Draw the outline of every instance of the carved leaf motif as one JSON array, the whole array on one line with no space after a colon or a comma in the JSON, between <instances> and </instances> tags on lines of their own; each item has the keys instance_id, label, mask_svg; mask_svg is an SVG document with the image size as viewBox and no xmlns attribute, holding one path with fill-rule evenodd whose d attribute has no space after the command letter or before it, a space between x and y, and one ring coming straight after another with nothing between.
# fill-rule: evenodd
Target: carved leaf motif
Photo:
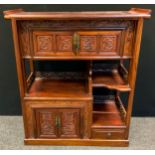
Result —
<instances>
[{"instance_id":1,"label":"carved leaf motif","mask_svg":"<svg viewBox=\"0 0 155 155\"><path fill-rule=\"evenodd\" d=\"M24 53L24 55L28 55L29 54L29 50L27 45L29 44L28 41L28 35L25 31L21 31L21 41L23 45L23 49L22 49Z\"/></svg>"},{"instance_id":2,"label":"carved leaf motif","mask_svg":"<svg viewBox=\"0 0 155 155\"><path fill-rule=\"evenodd\" d=\"M95 51L96 49L96 37L94 36L86 36L84 37L85 36L81 37L81 50L84 51Z\"/></svg>"},{"instance_id":3,"label":"carved leaf motif","mask_svg":"<svg viewBox=\"0 0 155 155\"><path fill-rule=\"evenodd\" d=\"M72 51L72 37L70 36L57 36L57 45L58 51Z\"/></svg>"},{"instance_id":4,"label":"carved leaf motif","mask_svg":"<svg viewBox=\"0 0 155 155\"><path fill-rule=\"evenodd\" d=\"M77 126L76 121L75 116L76 118L78 113L74 112L64 112L62 116L63 117L62 120L63 118L62 124L63 122L62 130L62 134L65 135L76 135L76 124Z\"/></svg>"},{"instance_id":5,"label":"carved leaf motif","mask_svg":"<svg viewBox=\"0 0 155 155\"><path fill-rule=\"evenodd\" d=\"M130 26L130 27L127 31L127 35L125 47L125 51L127 55L131 55L131 53L133 42L133 33L134 31L132 26Z\"/></svg>"},{"instance_id":6,"label":"carved leaf motif","mask_svg":"<svg viewBox=\"0 0 155 155\"><path fill-rule=\"evenodd\" d=\"M54 135L55 134L54 131L55 133L54 128L54 124L52 116L52 113L45 112L41 112L40 117L40 130L42 131L40 131L42 135Z\"/></svg>"},{"instance_id":7,"label":"carved leaf motif","mask_svg":"<svg viewBox=\"0 0 155 155\"><path fill-rule=\"evenodd\" d=\"M37 36L38 50L38 51L43 52L47 52L52 51L52 36Z\"/></svg>"},{"instance_id":8,"label":"carved leaf motif","mask_svg":"<svg viewBox=\"0 0 155 155\"><path fill-rule=\"evenodd\" d=\"M128 27L132 25L133 25L133 21L117 20L96 20L80 21L69 21L71 20L67 21L68 20L62 21L64 20L60 21L53 21L46 20L42 21L23 21L21 22L22 26L24 26L29 29L30 28L36 28L40 27L45 28L49 27L52 28L66 29L73 28L90 28L88 29L93 28L104 28L102 27L108 28L106 27L114 28L119 27L117 28L122 27Z\"/></svg>"}]
</instances>

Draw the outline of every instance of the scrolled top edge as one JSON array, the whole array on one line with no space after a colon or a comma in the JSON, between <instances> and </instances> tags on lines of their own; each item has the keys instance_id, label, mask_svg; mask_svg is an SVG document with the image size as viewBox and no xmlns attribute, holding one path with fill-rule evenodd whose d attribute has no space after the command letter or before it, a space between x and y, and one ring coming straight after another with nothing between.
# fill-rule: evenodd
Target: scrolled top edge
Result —
<instances>
[{"instance_id":1,"label":"scrolled top edge","mask_svg":"<svg viewBox=\"0 0 155 155\"><path fill-rule=\"evenodd\" d=\"M10 15L17 13L23 12L25 11L21 8L17 9L10 10L4 11L3 12L5 20L6 19L10 19Z\"/></svg>"},{"instance_id":2,"label":"scrolled top edge","mask_svg":"<svg viewBox=\"0 0 155 155\"><path fill-rule=\"evenodd\" d=\"M151 16L152 10L150 9L148 9L136 8L132 8L128 11L131 13L137 13L146 15L145 18L150 18Z\"/></svg>"}]
</instances>

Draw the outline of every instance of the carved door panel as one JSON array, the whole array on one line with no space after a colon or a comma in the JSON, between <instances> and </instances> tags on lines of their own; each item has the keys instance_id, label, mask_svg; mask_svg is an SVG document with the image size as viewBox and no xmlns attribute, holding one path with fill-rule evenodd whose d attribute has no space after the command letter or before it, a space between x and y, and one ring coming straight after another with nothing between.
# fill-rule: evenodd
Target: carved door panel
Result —
<instances>
[{"instance_id":1,"label":"carved door panel","mask_svg":"<svg viewBox=\"0 0 155 155\"><path fill-rule=\"evenodd\" d=\"M72 38L73 34L72 32L68 32L50 31L34 31L33 34L33 43L32 48L35 55L36 56L61 56L70 55L74 55L73 51L72 50Z\"/></svg>"},{"instance_id":2,"label":"carved door panel","mask_svg":"<svg viewBox=\"0 0 155 155\"><path fill-rule=\"evenodd\" d=\"M56 50L56 55L60 56L63 55L61 56L70 55L74 55L73 51L72 42L73 33L71 32L55 32L55 43L56 47L55 52Z\"/></svg>"},{"instance_id":3,"label":"carved door panel","mask_svg":"<svg viewBox=\"0 0 155 155\"><path fill-rule=\"evenodd\" d=\"M79 38L80 38L79 41L79 55L89 55L87 54L92 55L90 54L95 55L97 54L98 46L98 38L96 34L97 33L91 32L78 32Z\"/></svg>"},{"instance_id":4,"label":"carved door panel","mask_svg":"<svg viewBox=\"0 0 155 155\"><path fill-rule=\"evenodd\" d=\"M113 55L120 55L121 46L120 45L122 33L121 31L89 31L87 32L78 32L79 38L80 38L79 45L79 54L82 55Z\"/></svg>"},{"instance_id":5,"label":"carved door panel","mask_svg":"<svg viewBox=\"0 0 155 155\"><path fill-rule=\"evenodd\" d=\"M37 129L36 127L37 131L37 137L42 138L56 138L58 135L57 129L55 125L56 115L57 117L57 111L54 109L36 109L36 123Z\"/></svg>"},{"instance_id":6,"label":"carved door panel","mask_svg":"<svg viewBox=\"0 0 155 155\"><path fill-rule=\"evenodd\" d=\"M31 52L34 52L34 55L38 55L43 56L49 54L54 54L55 48L55 42L54 44L55 40L54 33L46 31L34 31L33 34L33 47L32 45L33 51Z\"/></svg>"},{"instance_id":7,"label":"carved door panel","mask_svg":"<svg viewBox=\"0 0 155 155\"><path fill-rule=\"evenodd\" d=\"M59 132L60 136L60 138L79 138L81 137L81 133L80 133L82 129L81 126L80 119L81 121L80 114L80 109L61 109L59 113L60 114L61 122L61 127Z\"/></svg>"}]
</instances>

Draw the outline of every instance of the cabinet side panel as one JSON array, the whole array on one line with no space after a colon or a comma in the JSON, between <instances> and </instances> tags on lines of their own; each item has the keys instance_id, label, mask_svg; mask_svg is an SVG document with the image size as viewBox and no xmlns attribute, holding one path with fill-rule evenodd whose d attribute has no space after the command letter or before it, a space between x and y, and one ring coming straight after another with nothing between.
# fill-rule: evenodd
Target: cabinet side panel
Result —
<instances>
[{"instance_id":1,"label":"cabinet side panel","mask_svg":"<svg viewBox=\"0 0 155 155\"><path fill-rule=\"evenodd\" d=\"M139 58L140 48L142 33L143 25L143 20L141 17L137 22L136 35L135 42L133 50L133 57L130 64L129 73L129 82L131 89L130 94L129 92L128 105L127 112L127 116L126 123L129 131L129 129L130 124L132 109L133 101L135 86L137 71L138 62ZM126 136L127 138L128 136L128 131Z\"/></svg>"}]
</instances>

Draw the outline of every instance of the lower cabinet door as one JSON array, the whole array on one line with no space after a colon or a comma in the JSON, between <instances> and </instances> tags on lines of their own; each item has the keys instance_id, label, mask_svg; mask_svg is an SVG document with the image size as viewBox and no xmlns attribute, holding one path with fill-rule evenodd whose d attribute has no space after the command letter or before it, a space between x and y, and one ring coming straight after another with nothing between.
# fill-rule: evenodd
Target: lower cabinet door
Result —
<instances>
[{"instance_id":1,"label":"lower cabinet door","mask_svg":"<svg viewBox=\"0 0 155 155\"><path fill-rule=\"evenodd\" d=\"M39 109L39 108L35 110L36 121L37 137L40 138L80 138L81 136L80 132L81 130L81 121L80 123L81 118L80 113L80 109L73 109L61 108Z\"/></svg>"},{"instance_id":2,"label":"lower cabinet door","mask_svg":"<svg viewBox=\"0 0 155 155\"><path fill-rule=\"evenodd\" d=\"M91 126L91 119L90 115L91 111L91 104L92 106L91 100L81 101L59 100L45 101L39 100L41 101L24 101L24 113L25 137L28 139L38 139L36 138L43 139L75 139L86 139L90 138Z\"/></svg>"}]
</instances>

